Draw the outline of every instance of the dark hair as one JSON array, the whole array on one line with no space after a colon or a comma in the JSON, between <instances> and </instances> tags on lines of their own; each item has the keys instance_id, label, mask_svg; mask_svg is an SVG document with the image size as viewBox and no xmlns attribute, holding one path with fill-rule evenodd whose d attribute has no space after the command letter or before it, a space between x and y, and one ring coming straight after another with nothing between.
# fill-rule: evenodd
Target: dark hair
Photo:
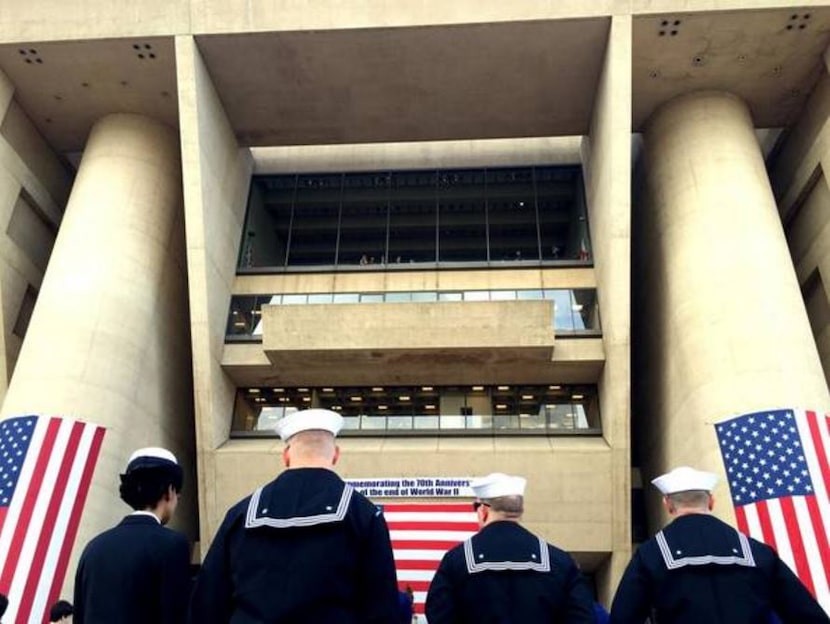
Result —
<instances>
[{"instance_id":1,"label":"dark hair","mask_svg":"<svg viewBox=\"0 0 830 624\"><path fill-rule=\"evenodd\" d=\"M73 615L73 606L68 601L62 600L58 600L50 609L49 618L50 622L56 622L65 617Z\"/></svg>"},{"instance_id":2,"label":"dark hair","mask_svg":"<svg viewBox=\"0 0 830 624\"><path fill-rule=\"evenodd\" d=\"M4 594L0 593L0 616L2 616L5 612L8 606L8 599Z\"/></svg>"},{"instance_id":3,"label":"dark hair","mask_svg":"<svg viewBox=\"0 0 830 624\"><path fill-rule=\"evenodd\" d=\"M172 467L159 466L155 467L142 467L120 475L121 483L119 490L121 499L135 510L141 510L153 507L165 496L171 486L176 492L180 492L182 488L182 477L181 470L178 466Z\"/></svg>"}]
</instances>

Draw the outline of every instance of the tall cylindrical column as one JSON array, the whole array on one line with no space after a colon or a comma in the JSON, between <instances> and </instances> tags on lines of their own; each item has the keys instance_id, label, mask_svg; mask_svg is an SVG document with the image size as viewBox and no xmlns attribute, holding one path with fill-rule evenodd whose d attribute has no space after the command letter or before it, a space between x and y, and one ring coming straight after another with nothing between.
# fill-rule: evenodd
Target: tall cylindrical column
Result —
<instances>
[{"instance_id":1,"label":"tall cylindrical column","mask_svg":"<svg viewBox=\"0 0 830 624\"><path fill-rule=\"evenodd\" d=\"M180 457L187 475L193 473L192 375L191 371L179 146L176 132L163 124L138 115L117 114L100 119L91 132L24 342L2 408L2 417L36 413L66 416L100 424L107 429L67 573L66 590L71 588L77 557L91 536L115 523L130 510L118 498L118 476L133 449L144 446L168 446ZM192 475L185 487L190 490L181 508L180 526L195 529L195 483Z\"/></svg>"},{"instance_id":2,"label":"tall cylindrical column","mask_svg":"<svg viewBox=\"0 0 830 624\"><path fill-rule=\"evenodd\" d=\"M645 290L635 300L646 304L633 310L645 344L641 348L652 356L650 361L639 360L633 375L644 375L645 383L638 383L638 428L642 433L646 478L677 465L687 464L724 474L713 424L729 416L778 407L830 408L830 398L749 111L740 99L723 92L702 92L676 98L659 109L649 121L644 136L646 200L639 208L643 231L632 277L633 288ZM722 500L717 510L724 519L733 519L726 483L717 488Z\"/></svg>"}]
</instances>

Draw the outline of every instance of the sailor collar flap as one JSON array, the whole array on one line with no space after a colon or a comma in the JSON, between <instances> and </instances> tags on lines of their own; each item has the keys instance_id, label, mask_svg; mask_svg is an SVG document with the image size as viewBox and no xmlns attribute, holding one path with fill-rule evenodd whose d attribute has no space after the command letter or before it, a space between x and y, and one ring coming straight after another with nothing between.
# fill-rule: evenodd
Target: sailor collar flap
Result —
<instances>
[{"instance_id":1,"label":"sailor collar flap","mask_svg":"<svg viewBox=\"0 0 830 624\"><path fill-rule=\"evenodd\" d=\"M490 559L481 547L474 545L473 538L469 538L464 543L463 547L467 570L471 574L487 571L527 570L541 572L549 572L551 568L549 552L547 544L540 538L530 551L509 560L500 560Z\"/></svg>"},{"instance_id":2,"label":"sailor collar flap","mask_svg":"<svg viewBox=\"0 0 830 624\"><path fill-rule=\"evenodd\" d=\"M345 484L339 497L326 501L321 502L319 512L301 516L279 517L274 510L269 511L267 504L261 502L263 487L258 488L251 497L247 510L245 521L245 528L249 529L261 527L283 528L300 527L305 527L342 521L346 516L354 490L352 486Z\"/></svg>"},{"instance_id":3,"label":"sailor collar flap","mask_svg":"<svg viewBox=\"0 0 830 624\"><path fill-rule=\"evenodd\" d=\"M750 544L748 538L738 531L734 531L735 538L733 546L722 548L723 552L694 552L693 548L676 543L670 544L666 534L662 530L654 536L667 569L671 570L687 566L718 565L735 565L747 567L756 567Z\"/></svg>"}]
</instances>

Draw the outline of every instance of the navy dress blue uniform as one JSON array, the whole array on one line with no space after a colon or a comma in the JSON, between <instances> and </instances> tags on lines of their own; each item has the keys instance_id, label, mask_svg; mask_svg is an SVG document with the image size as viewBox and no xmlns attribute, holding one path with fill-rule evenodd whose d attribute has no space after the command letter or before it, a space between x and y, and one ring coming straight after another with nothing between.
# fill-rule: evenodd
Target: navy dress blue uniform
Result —
<instances>
[{"instance_id":1,"label":"navy dress blue uniform","mask_svg":"<svg viewBox=\"0 0 830 624\"><path fill-rule=\"evenodd\" d=\"M696 513L680 516L637 550L620 583L612 606L610 618L612 624L642 624L648 615L657 624L768 624L771 612L776 612L784 624L830 624L830 620L800 581L770 547L743 535L712 515Z\"/></svg>"},{"instance_id":2,"label":"navy dress blue uniform","mask_svg":"<svg viewBox=\"0 0 830 624\"><path fill-rule=\"evenodd\" d=\"M185 621L190 587L189 571L190 549L186 536L162 526L156 518L143 512L125 517L118 525L99 535L89 542L82 554L76 573L74 599L74 623L79 624L149 624L180 624Z\"/></svg>"},{"instance_id":3,"label":"navy dress blue uniform","mask_svg":"<svg viewBox=\"0 0 830 624\"><path fill-rule=\"evenodd\" d=\"M396 577L388 529L379 509L327 468L291 468L229 510L210 548L198 577L191 605L190 621L196 624L222 623L246 624L389 624L396 621L398 604Z\"/></svg>"},{"instance_id":4,"label":"navy dress blue uniform","mask_svg":"<svg viewBox=\"0 0 830 624\"><path fill-rule=\"evenodd\" d=\"M430 624L534 624L538 623L591 624L595 622L591 595L574 561L566 552L546 543L516 522L503 520L490 523L471 538L446 553L430 586L426 602L426 615Z\"/></svg>"}]
</instances>

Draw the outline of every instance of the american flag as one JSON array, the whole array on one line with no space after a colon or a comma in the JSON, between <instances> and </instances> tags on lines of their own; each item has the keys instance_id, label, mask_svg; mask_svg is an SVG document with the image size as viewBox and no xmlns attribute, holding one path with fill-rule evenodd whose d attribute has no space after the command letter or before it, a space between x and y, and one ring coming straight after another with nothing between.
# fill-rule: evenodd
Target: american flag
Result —
<instances>
[{"instance_id":1,"label":"american flag","mask_svg":"<svg viewBox=\"0 0 830 624\"><path fill-rule=\"evenodd\" d=\"M830 547L827 530L830 526L830 457L830 418L812 411L784 409L748 414L717 424L716 430L733 500L739 530L773 547L813 594L830 615Z\"/></svg>"},{"instance_id":2,"label":"american flag","mask_svg":"<svg viewBox=\"0 0 830 624\"><path fill-rule=\"evenodd\" d=\"M0 591L9 597L9 605L4 621L15 622L45 622L49 605L58 599L81 514L105 431L102 427L62 418L30 415L0 420Z\"/></svg>"},{"instance_id":3,"label":"american flag","mask_svg":"<svg viewBox=\"0 0 830 624\"><path fill-rule=\"evenodd\" d=\"M408 585L414 592L414 610L422 619L427 591L439 563L446 551L465 540L478 531L477 515L469 503L458 503L383 504L383 511L390 533L400 589L405 591Z\"/></svg>"}]
</instances>

